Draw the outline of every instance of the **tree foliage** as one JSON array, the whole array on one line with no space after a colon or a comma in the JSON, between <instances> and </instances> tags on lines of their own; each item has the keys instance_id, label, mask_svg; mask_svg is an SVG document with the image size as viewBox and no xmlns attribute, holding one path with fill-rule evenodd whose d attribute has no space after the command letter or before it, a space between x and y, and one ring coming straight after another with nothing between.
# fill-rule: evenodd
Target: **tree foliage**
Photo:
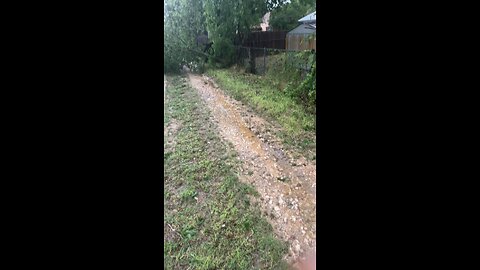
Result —
<instances>
[{"instance_id":1,"label":"tree foliage","mask_svg":"<svg viewBox=\"0 0 480 270\"><path fill-rule=\"evenodd\" d=\"M285 3L281 5L272 11L270 18L270 26L275 30L284 30L288 31L294 28L299 25L298 20L301 18L314 11L316 6L316 1L310 0L293 0L289 3Z\"/></svg>"},{"instance_id":2,"label":"tree foliage","mask_svg":"<svg viewBox=\"0 0 480 270\"><path fill-rule=\"evenodd\" d=\"M164 23L164 69L171 72L177 71L182 63L188 63L197 61L201 56L201 50L196 45L196 37L205 30L205 19L203 15L203 1L199 0L195 1L185 0L165 0Z\"/></svg>"},{"instance_id":3,"label":"tree foliage","mask_svg":"<svg viewBox=\"0 0 480 270\"><path fill-rule=\"evenodd\" d=\"M209 59L224 66L231 64L234 60L235 53L234 42L237 35L242 34L246 36L249 32L252 26L260 24L262 16L268 11L283 4L286 0L165 0L164 29L164 55L165 57L164 66L167 71L177 71L182 63L202 62L206 55L200 47L198 47L195 41L197 36L207 30L209 42L213 42L213 54Z\"/></svg>"},{"instance_id":4,"label":"tree foliage","mask_svg":"<svg viewBox=\"0 0 480 270\"><path fill-rule=\"evenodd\" d=\"M224 60L224 65L230 65L234 59L234 44L235 36L239 33L248 33L251 27L261 22L261 18L267 11L267 2L259 0L246 0L236 1L232 0L228 1L222 0L205 0L204 4L207 30L209 34L209 37L213 43L214 52L214 56Z\"/></svg>"}]
</instances>

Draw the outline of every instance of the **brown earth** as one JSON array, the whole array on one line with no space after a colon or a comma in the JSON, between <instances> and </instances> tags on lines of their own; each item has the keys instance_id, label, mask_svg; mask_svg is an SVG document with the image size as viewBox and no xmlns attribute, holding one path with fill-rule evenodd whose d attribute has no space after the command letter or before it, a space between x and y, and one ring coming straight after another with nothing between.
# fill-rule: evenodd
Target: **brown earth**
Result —
<instances>
[{"instance_id":1,"label":"brown earth","mask_svg":"<svg viewBox=\"0 0 480 270\"><path fill-rule=\"evenodd\" d=\"M316 249L316 166L315 161L310 161L301 155L294 154L284 148L280 140L273 135L278 127L255 114L250 108L224 94L211 78L205 76L188 73L188 77L193 88L197 90L212 113L212 119L215 123L221 136L234 145L242 164L239 180L252 184L260 194L258 202L262 209L264 214L272 225L277 235L290 243L289 252L285 259L290 262L305 257L307 252Z\"/></svg>"}]
</instances>

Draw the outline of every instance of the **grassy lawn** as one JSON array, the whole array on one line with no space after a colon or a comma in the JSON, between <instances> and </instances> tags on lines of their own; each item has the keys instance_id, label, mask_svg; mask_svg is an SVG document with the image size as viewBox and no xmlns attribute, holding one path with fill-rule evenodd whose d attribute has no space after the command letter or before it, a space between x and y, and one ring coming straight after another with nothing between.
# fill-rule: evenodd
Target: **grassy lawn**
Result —
<instances>
[{"instance_id":1,"label":"grassy lawn","mask_svg":"<svg viewBox=\"0 0 480 270\"><path fill-rule=\"evenodd\" d=\"M234 98L247 104L261 115L277 123L283 128L277 135L288 145L292 145L304 150L310 150L310 153L314 152L315 146L315 115L307 112L304 106L300 104L292 98L283 93L281 89L285 83L272 77L262 76L247 73L239 72L233 69L209 69L207 74L215 78L221 88ZM307 155L314 160L315 154Z\"/></svg>"},{"instance_id":2,"label":"grassy lawn","mask_svg":"<svg viewBox=\"0 0 480 270\"><path fill-rule=\"evenodd\" d=\"M172 144L163 141L167 144L164 156L164 262L165 269L288 269L282 258L287 253L287 245L275 237L271 225L262 217L258 206L248 198L259 195L252 187L239 182L236 172L239 165L233 147L219 138L214 125L209 119L209 111L201 101L195 90L191 89L182 76L170 76L167 91L167 101L164 120L164 127L176 126Z\"/></svg>"}]
</instances>

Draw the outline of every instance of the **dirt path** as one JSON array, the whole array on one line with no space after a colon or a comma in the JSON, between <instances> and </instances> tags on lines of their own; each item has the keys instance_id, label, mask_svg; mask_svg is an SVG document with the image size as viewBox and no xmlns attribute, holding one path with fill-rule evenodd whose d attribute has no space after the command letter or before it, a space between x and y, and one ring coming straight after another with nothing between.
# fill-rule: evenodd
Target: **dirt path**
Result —
<instances>
[{"instance_id":1,"label":"dirt path","mask_svg":"<svg viewBox=\"0 0 480 270\"><path fill-rule=\"evenodd\" d=\"M306 255L307 251L314 249L316 245L316 183L316 173L315 162L308 161L303 157L295 159L292 154L286 151L278 139L271 134L276 127L255 114L240 102L230 98L222 92L210 78L189 73L189 79L192 86L197 89L211 111L213 116L212 120L216 123L221 136L233 144L242 162L240 180L254 185L260 194L259 204L272 225L276 233L290 244L289 253L286 259L291 262Z\"/></svg>"}]
</instances>

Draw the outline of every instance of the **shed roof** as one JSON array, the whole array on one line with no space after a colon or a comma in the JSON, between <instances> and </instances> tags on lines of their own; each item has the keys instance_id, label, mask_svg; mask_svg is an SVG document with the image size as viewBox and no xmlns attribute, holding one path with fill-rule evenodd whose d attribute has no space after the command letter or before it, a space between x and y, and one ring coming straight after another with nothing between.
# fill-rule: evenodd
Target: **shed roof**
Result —
<instances>
[{"instance_id":1,"label":"shed roof","mask_svg":"<svg viewBox=\"0 0 480 270\"><path fill-rule=\"evenodd\" d=\"M302 24L300 25L289 32L288 31L287 35L296 34L309 34L316 33L316 28L314 28L311 26L307 24Z\"/></svg>"}]
</instances>

